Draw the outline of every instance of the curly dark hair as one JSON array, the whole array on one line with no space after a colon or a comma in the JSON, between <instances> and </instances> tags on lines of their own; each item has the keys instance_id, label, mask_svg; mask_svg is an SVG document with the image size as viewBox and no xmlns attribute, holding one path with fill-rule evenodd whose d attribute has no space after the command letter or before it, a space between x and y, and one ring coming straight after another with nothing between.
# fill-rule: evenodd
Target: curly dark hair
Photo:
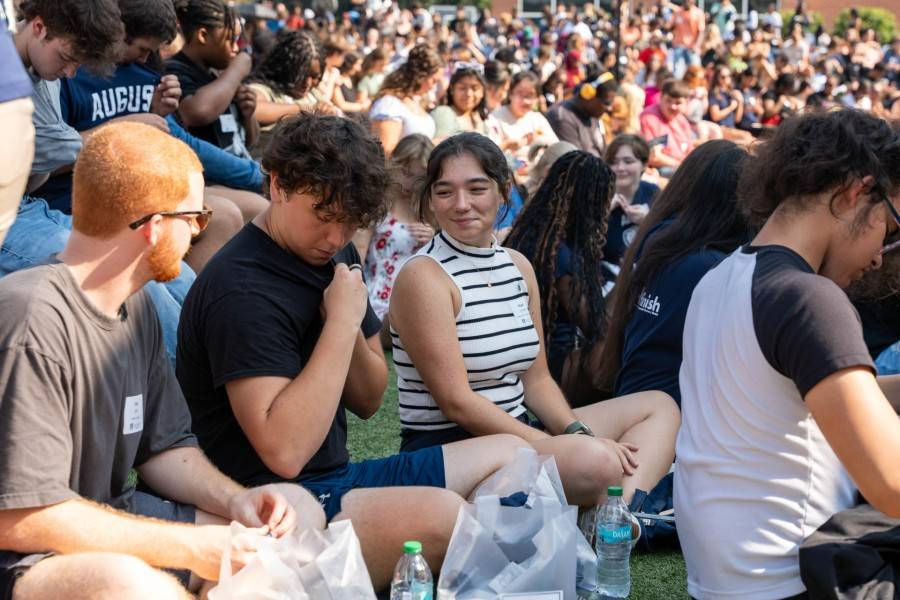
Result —
<instances>
[{"instance_id":1,"label":"curly dark hair","mask_svg":"<svg viewBox=\"0 0 900 600\"><path fill-rule=\"evenodd\" d=\"M832 191L832 201L856 179L870 175L876 181L871 191L873 205L883 198L896 195L900 186L900 124L892 124L869 113L853 109L841 109L834 111L817 111L790 118L782 122L771 138L758 146L744 169L739 186L739 197L753 224L761 224L782 204L789 203L799 206L813 196Z\"/></svg>"},{"instance_id":2,"label":"curly dark hair","mask_svg":"<svg viewBox=\"0 0 900 600\"><path fill-rule=\"evenodd\" d=\"M251 74L249 81L262 83L270 87L276 92L294 97L297 83L305 81L313 64L318 63L321 75L325 69L325 56L322 45L317 37L308 31L294 31L283 29L278 34L275 45Z\"/></svg>"},{"instance_id":3,"label":"curly dark hair","mask_svg":"<svg viewBox=\"0 0 900 600\"><path fill-rule=\"evenodd\" d=\"M434 49L425 44L419 44L410 50L407 61L386 77L377 97L392 95L402 98L408 98L415 94L427 79L442 67L442 61Z\"/></svg>"},{"instance_id":4,"label":"curly dark hair","mask_svg":"<svg viewBox=\"0 0 900 600\"><path fill-rule=\"evenodd\" d=\"M228 36L233 35L235 30L235 22L238 16L236 10L221 0L175 0L175 8L181 30L186 42L190 41L198 30L202 28L212 29L217 28L223 28Z\"/></svg>"},{"instance_id":5,"label":"curly dark hair","mask_svg":"<svg viewBox=\"0 0 900 600\"><path fill-rule=\"evenodd\" d=\"M339 117L314 114L297 115L284 119L263 155L261 163L266 178L265 193L269 195L271 177L276 176L278 187L287 194L300 192L314 194L322 199L314 206L316 210L330 208L338 212L338 220L351 223L360 228L366 228L381 220L387 212L389 205L385 192L390 182L383 151L379 142L369 131L354 121Z\"/></svg>"},{"instance_id":6,"label":"curly dark hair","mask_svg":"<svg viewBox=\"0 0 900 600\"><path fill-rule=\"evenodd\" d=\"M564 155L555 162L534 197L517 217L504 245L518 250L529 259L534 267L541 298L541 314L546 339L551 339L559 311L559 291L556 284L557 258L561 247L566 244L572 252L574 273L569 289L564 291L572 300L571 306L580 306L583 298L587 311L587 321L582 331L587 341L587 350L582 352L580 369L584 368L591 348L603 338L605 304L602 291L604 283L599 267L606 242L607 223L612 199L615 193L615 175L605 162L585 151L573 151ZM570 322L576 322L575 315L570 315Z\"/></svg>"},{"instance_id":7,"label":"curly dark hair","mask_svg":"<svg viewBox=\"0 0 900 600\"><path fill-rule=\"evenodd\" d=\"M125 32L120 9L115 0L83 0L67 2L61 2L57 0L24 0L19 9L27 22L40 17L46 25L49 39L57 37L65 38L72 41L74 56L80 63L100 69L114 65L117 59L118 43L123 40Z\"/></svg>"},{"instance_id":8,"label":"curly dark hair","mask_svg":"<svg viewBox=\"0 0 900 600\"><path fill-rule=\"evenodd\" d=\"M503 206L508 209L510 189L514 179L508 163L502 151L492 140L485 136L474 132L463 132L444 139L430 154L423 183L420 189L418 211L419 220L426 223L429 219L429 206L432 186L441 178L444 164L447 159L465 155L470 155L477 161L486 175L497 184L503 200Z\"/></svg>"},{"instance_id":9,"label":"curly dark hair","mask_svg":"<svg viewBox=\"0 0 900 600\"><path fill-rule=\"evenodd\" d=\"M117 0L125 28L125 40L127 44L139 37L158 39L167 44L174 40L177 34L177 18L172 0Z\"/></svg>"}]
</instances>

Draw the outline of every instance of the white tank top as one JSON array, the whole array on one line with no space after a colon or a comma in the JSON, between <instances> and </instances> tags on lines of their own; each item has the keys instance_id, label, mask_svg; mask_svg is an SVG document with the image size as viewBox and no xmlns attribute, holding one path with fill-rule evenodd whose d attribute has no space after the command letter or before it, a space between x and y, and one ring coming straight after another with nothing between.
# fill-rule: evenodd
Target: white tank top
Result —
<instances>
[{"instance_id":1,"label":"white tank top","mask_svg":"<svg viewBox=\"0 0 900 600\"><path fill-rule=\"evenodd\" d=\"M461 307L456 317L457 334L471 389L515 417L524 414L524 387L520 377L536 359L540 350L539 340L528 309L529 296L526 282L505 249L493 242L490 248L468 247L441 231L415 255L428 257L440 265L457 286L461 297ZM391 327L394 362L398 377L399 409L402 428L416 430L439 430L456 426L442 412L426 387L403 347L403 341Z\"/></svg>"}]
</instances>

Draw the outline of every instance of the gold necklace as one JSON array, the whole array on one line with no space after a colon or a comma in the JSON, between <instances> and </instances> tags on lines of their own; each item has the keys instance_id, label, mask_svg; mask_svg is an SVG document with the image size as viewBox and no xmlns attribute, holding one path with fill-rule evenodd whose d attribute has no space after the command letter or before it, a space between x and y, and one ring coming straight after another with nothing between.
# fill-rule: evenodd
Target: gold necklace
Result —
<instances>
[{"instance_id":1,"label":"gold necklace","mask_svg":"<svg viewBox=\"0 0 900 600\"><path fill-rule=\"evenodd\" d=\"M482 268L478 266L478 264L471 260L471 258L463 254L460 254L469 265L473 267L473 269L478 275L481 280L485 283L488 288L492 288L492 272L496 262L496 256L497 252L496 247L492 242L492 248L495 252L491 256L491 265L488 271L488 278L484 279Z\"/></svg>"}]
</instances>

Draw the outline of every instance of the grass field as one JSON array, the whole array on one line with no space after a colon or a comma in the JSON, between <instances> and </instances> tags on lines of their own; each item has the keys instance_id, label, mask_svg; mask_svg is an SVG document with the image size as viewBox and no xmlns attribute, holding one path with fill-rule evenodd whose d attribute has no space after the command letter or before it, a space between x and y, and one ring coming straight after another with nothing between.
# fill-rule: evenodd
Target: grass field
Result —
<instances>
[{"instance_id":1,"label":"grass field","mask_svg":"<svg viewBox=\"0 0 900 600\"><path fill-rule=\"evenodd\" d=\"M369 421L363 421L348 413L348 446L353 460L381 457L399 452L399 425L397 401L396 378L390 359L391 366L390 381L381 409ZM687 599L686 586L686 572L681 553L669 552L646 555L637 555L632 558L632 591L630 598L637 600Z\"/></svg>"}]
</instances>

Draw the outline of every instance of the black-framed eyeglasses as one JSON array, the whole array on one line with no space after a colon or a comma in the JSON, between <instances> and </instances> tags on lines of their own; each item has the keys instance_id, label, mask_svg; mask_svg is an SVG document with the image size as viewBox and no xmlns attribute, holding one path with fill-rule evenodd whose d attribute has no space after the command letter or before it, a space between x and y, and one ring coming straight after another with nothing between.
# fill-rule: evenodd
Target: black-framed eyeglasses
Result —
<instances>
[{"instance_id":1,"label":"black-framed eyeglasses","mask_svg":"<svg viewBox=\"0 0 900 600\"><path fill-rule=\"evenodd\" d=\"M196 224L197 228L200 232L204 231L208 225L213 212L210 208L196 211L164 211L148 214L129 224L130 229L136 230L150 220L153 216L158 215L165 217L189 217L191 225Z\"/></svg>"},{"instance_id":2,"label":"black-framed eyeglasses","mask_svg":"<svg viewBox=\"0 0 900 600\"><path fill-rule=\"evenodd\" d=\"M884 245L881 250L882 255L900 248L900 214L887 196L883 196L882 199L887 206L897 228L891 235L886 237Z\"/></svg>"}]
</instances>

